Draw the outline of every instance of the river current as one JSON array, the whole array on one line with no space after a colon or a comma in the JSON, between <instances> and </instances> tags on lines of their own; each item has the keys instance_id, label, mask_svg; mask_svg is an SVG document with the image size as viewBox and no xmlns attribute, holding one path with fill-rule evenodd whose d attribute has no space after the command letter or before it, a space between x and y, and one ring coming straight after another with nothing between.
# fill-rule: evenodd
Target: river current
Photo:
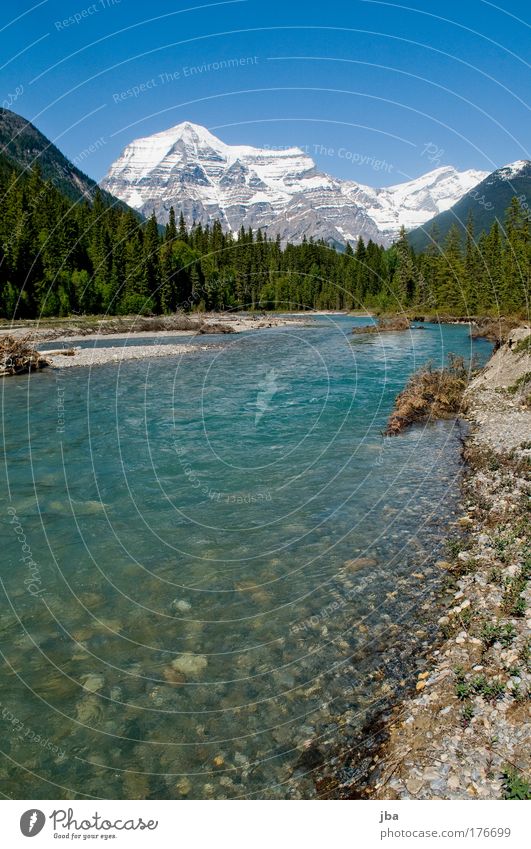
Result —
<instances>
[{"instance_id":1,"label":"river current","mask_svg":"<svg viewBox=\"0 0 531 849\"><path fill-rule=\"evenodd\" d=\"M448 352L487 359L489 343L470 340L467 326L425 324L404 333L352 337L351 329L363 319L329 315L299 325L234 335L182 338L191 351L180 357L148 359L11 378L2 383L3 465L0 709L0 791L11 798L307 798L313 795L312 759L304 756L360 729L375 706L400 691L428 634L422 624L442 576L435 563L458 507L460 467L459 428L452 422L428 423L389 440L381 436L395 397L414 370L430 359L436 368L445 362Z\"/></svg>"}]
</instances>

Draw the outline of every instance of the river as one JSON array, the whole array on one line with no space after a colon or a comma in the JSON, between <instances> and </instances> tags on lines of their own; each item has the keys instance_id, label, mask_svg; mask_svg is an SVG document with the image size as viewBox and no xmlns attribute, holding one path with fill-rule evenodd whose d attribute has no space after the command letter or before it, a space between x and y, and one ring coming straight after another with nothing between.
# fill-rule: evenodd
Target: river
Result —
<instances>
[{"instance_id":1,"label":"river","mask_svg":"<svg viewBox=\"0 0 531 849\"><path fill-rule=\"evenodd\" d=\"M440 583L441 541L458 509L460 462L459 428L452 422L432 423L388 440L381 436L394 399L411 373L428 360L440 367L449 351L486 361L491 345L469 339L468 326L424 324L404 333L352 337L351 328L364 320L330 314L305 325L216 337L187 340L193 351L177 358L148 359L6 379L1 387L4 448L2 525L3 529L0 697L1 791L11 798L310 798L314 793L309 752L361 727L374 706L397 695L428 636L430 602Z\"/></svg>"}]
</instances>

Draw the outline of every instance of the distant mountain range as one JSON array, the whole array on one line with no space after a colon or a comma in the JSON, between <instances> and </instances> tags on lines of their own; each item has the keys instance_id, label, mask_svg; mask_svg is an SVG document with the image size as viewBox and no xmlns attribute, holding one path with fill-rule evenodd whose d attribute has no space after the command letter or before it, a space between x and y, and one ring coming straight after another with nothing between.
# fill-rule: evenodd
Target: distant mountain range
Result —
<instances>
[{"instance_id":1,"label":"distant mountain range","mask_svg":"<svg viewBox=\"0 0 531 849\"><path fill-rule=\"evenodd\" d=\"M79 169L62 154L59 149L42 134L36 127L21 116L1 107L0 112L0 168L4 173L16 170L30 171L35 163L39 166L43 179L51 181L69 200L76 201L82 198L91 199L98 188L98 184ZM116 199L103 190L104 199L109 203L117 203Z\"/></svg>"},{"instance_id":2,"label":"distant mountain range","mask_svg":"<svg viewBox=\"0 0 531 849\"><path fill-rule=\"evenodd\" d=\"M402 225L408 229L417 227L452 205L487 176L488 172L476 170L460 172L450 166L437 169L419 178L386 188L375 188L336 178L318 170L313 160L299 148L276 150L226 144L203 127L185 121L163 132L131 142L112 166L100 185L146 216L154 211L160 223L167 221L171 205L183 214L188 225L201 222L204 226L219 218L224 229L236 232L242 227L263 230L270 236L280 235L283 242L300 242L305 237L319 238L336 245L354 244L359 237L389 246L395 239Z\"/></svg>"},{"instance_id":3,"label":"distant mountain range","mask_svg":"<svg viewBox=\"0 0 531 849\"><path fill-rule=\"evenodd\" d=\"M525 210L529 213L531 201L531 160L519 160L496 170L487 176L449 209L432 218L422 226L408 233L410 244L418 251L424 250L432 241L430 237L434 225L438 234L438 240L441 245L452 224L456 224L463 233L470 213L472 213L476 236L482 231L488 231L496 218L503 223L506 211L514 196L518 197Z\"/></svg>"},{"instance_id":4,"label":"distant mountain range","mask_svg":"<svg viewBox=\"0 0 531 849\"><path fill-rule=\"evenodd\" d=\"M209 224L219 218L224 229L236 232L242 227L262 230L272 237L279 234L283 242L299 243L305 237L319 238L340 247L361 237L388 246L394 242L402 225L408 230L410 243L420 252L430 244L430 234L435 224L442 242L453 222L464 231L470 211L473 215L476 233L489 229L496 217L502 222L512 197L518 196L526 209L531 193L531 161L520 160L490 173L478 170L458 171L450 166L441 167L415 179L389 187L375 188L333 177L318 170L313 160L299 148L273 150L226 144L203 127L186 121L166 131L134 141L125 148L100 185L105 204L128 205L145 217L155 211L160 224L167 221L172 204L178 214L182 211L187 223ZM12 111L0 108L0 171L27 170L38 162L43 178L51 180L70 200L92 199L99 185L68 160L34 125Z\"/></svg>"}]
</instances>

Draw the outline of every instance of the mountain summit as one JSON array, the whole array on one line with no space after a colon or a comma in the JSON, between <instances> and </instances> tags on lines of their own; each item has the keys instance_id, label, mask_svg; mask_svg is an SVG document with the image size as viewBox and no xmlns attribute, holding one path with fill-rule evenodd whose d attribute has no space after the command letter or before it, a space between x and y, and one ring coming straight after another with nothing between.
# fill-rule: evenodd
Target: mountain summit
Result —
<instances>
[{"instance_id":1,"label":"mountain summit","mask_svg":"<svg viewBox=\"0 0 531 849\"><path fill-rule=\"evenodd\" d=\"M393 241L402 225L408 228L417 227L451 206L486 176L487 172L471 170L460 172L450 167L439 168L419 178L387 188L373 188L334 177L318 170L313 159L297 147L276 150L226 144L204 127L188 122L183 122L165 131L131 142L112 166L102 182L102 187L145 215L155 212L160 223L167 221L170 207L182 212L187 223L211 224L217 218L226 230L237 231L242 227L263 230L271 236L280 235L283 242L299 242L305 237L321 238L333 244L345 244L361 237L386 245Z\"/></svg>"}]
</instances>

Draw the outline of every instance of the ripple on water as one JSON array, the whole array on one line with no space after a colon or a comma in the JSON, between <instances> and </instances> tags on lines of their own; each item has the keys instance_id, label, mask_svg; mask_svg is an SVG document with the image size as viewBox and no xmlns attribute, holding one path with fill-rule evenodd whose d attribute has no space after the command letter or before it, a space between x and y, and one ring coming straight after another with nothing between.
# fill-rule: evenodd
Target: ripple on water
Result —
<instances>
[{"instance_id":1,"label":"ripple on water","mask_svg":"<svg viewBox=\"0 0 531 849\"><path fill-rule=\"evenodd\" d=\"M9 489L33 562L33 595L18 538L8 525L1 569L8 600L0 616L7 663L1 671L3 702L23 724L65 749L65 758L23 737L5 771L6 793L19 798L49 798L48 779L57 783L59 797L158 798L309 797L313 792L314 745L324 752L330 740L358 731L376 706L396 696L427 636L420 619L427 613L440 576L434 565L442 531L455 510L460 466L458 433L449 421L411 431L392 441L380 436L395 395L415 367L430 358L437 366L447 351L472 354L466 327L448 326L350 344L353 319L332 317L314 328L281 329L223 340L182 360L139 361L63 374L65 432L57 434L56 378L49 373L5 383L3 412ZM484 355L489 348L480 341L473 348Z\"/></svg>"}]
</instances>

